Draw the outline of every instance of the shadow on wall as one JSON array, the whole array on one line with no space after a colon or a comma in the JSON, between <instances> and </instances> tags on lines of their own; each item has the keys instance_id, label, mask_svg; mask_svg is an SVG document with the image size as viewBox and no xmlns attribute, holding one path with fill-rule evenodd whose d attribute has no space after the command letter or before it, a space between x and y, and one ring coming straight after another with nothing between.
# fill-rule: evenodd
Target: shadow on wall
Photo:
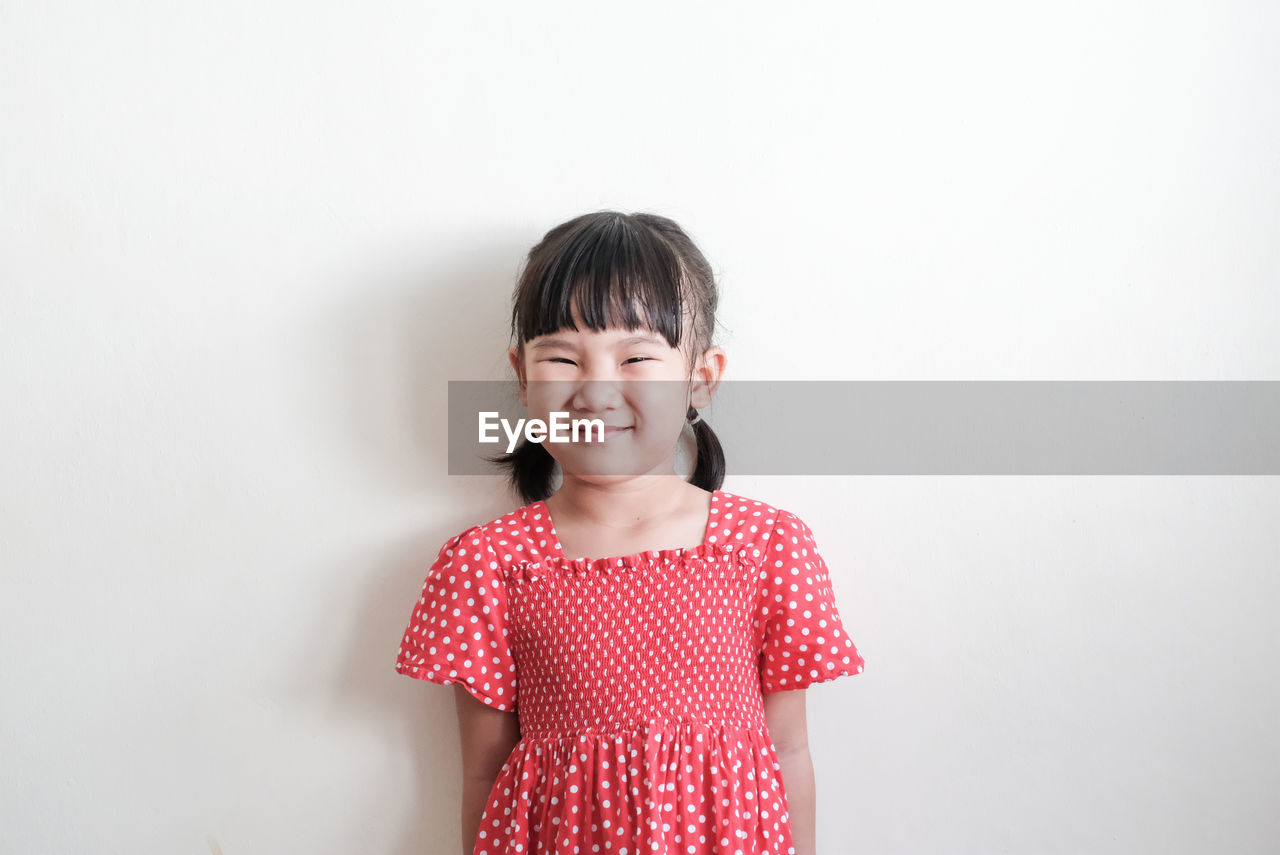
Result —
<instances>
[{"instance_id":1,"label":"shadow on wall","mask_svg":"<svg viewBox=\"0 0 1280 855\"><path fill-rule=\"evenodd\" d=\"M495 245L489 235L469 242L450 237L449 246L434 253L428 244L423 256L447 259L443 268L406 275L364 275L351 287L338 289L356 302L328 308L305 364L325 373L312 387L331 391L331 411L320 418L334 433L333 442L374 486L402 494L395 499L427 507L430 524L403 543L372 553L334 557L344 565L320 577L335 580L334 589L319 593L323 623L311 626L299 643L315 649L318 639L332 639L336 627L350 626L349 637L334 640L334 654L343 657L335 686L295 685L296 692L319 694L301 701L328 713L349 714L358 726L385 735L388 764L383 787L353 790L348 797L353 837L371 821L385 826L389 805L408 811L392 821L404 829L389 851L395 855L459 850L461 765L453 689L409 678L393 671L401 638L439 548L450 536L509 511L515 501L500 475L452 479L447 474L446 406L449 379L506 379L512 375L507 358L511 292L529 234ZM346 851L363 851L368 838L347 840ZM458 245L481 247L467 257L458 257ZM289 675L306 677L308 669L290 668ZM215 840L209 838L214 855L222 855Z\"/></svg>"}]
</instances>

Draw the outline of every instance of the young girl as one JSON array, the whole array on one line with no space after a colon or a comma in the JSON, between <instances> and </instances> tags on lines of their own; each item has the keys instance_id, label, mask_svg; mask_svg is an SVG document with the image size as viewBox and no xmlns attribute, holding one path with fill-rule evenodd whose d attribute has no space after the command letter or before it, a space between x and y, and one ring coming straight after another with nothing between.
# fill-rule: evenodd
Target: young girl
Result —
<instances>
[{"instance_id":1,"label":"young girl","mask_svg":"<svg viewBox=\"0 0 1280 855\"><path fill-rule=\"evenodd\" d=\"M510 356L531 419L559 411L607 425L603 443L528 442L501 459L525 505L491 522L470 527L446 542L431 567L400 646L397 672L455 688L464 768L462 827L465 854L608 853L615 855L748 855L758 853L814 854L814 776L806 742L805 687L862 671L864 664L836 609L828 572L809 527L793 513L720 489L725 463L715 434L699 415L723 373L725 356L711 341L718 294L708 261L675 222L657 215L602 212L577 217L551 230L530 252L515 293ZM696 466L690 483L675 473L675 452L687 419L696 440Z\"/></svg>"}]
</instances>

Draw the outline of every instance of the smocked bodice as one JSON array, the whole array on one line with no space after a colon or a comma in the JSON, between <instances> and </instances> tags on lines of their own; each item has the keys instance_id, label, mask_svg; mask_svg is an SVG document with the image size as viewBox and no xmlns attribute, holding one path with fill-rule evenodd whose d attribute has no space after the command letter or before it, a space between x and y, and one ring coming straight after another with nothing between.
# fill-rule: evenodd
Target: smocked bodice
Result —
<instances>
[{"instance_id":1,"label":"smocked bodice","mask_svg":"<svg viewBox=\"0 0 1280 855\"><path fill-rule=\"evenodd\" d=\"M509 641L520 677L520 732L528 736L627 732L650 722L695 722L729 724L738 727L764 727L757 661L761 626L753 613L761 571L754 557L730 545L705 544L697 548L657 551L609 561L554 558L516 564L508 574Z\"/></svg>"}]
</instances>

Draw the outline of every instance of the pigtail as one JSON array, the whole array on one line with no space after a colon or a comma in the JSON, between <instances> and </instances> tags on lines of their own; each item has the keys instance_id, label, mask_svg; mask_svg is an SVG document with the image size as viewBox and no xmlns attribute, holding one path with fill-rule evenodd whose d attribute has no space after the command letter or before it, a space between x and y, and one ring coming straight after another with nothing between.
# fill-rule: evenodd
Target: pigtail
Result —
<instances>
[{"instance_id":1,"label":"pigtail","mask_svg":"<svg viewBox=\"0 0 1280 855\"><path fill-rule=\"evenodd\" d=\"M524 502L528 504L547 498L552 494L552 485L557 463L541 443L522 439L513 452L484 458L490 463L506 471L509 486L516 491Z\"/></svg>"},{"instance_id":2,"label":"pigtail","mask_svg":"<svg viewBox=\"0 0 1280 855\"><path fill-rule=\"evenodd\" d=\"M696 461L694 470L689 482L707 491L714 491L721 488L726 470L725 456L720 441L705 419L699 419L691 425L694 432ZM691 413L697 413L696 409L690 408Z\"/></svg>"}]
</instances>

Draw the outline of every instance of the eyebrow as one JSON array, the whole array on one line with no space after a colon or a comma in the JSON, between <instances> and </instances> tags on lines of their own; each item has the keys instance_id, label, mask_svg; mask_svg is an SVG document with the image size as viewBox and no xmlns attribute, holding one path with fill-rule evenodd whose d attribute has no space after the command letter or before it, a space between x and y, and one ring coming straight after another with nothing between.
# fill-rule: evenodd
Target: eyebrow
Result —
<instances>
[{"instance_id":1,"label":"eyebrow","mask_svg":"<svg viewBox=\"0 0 1280 855\"><path fill-rule=\"evenodd\" d=\"M649 344L663 346L667 346L666 340L656 335L636 335L619 340L615 346L624 347L636 344ZM557 347L572 348L572 344L564 338L558 337L551 337L543 341L532 345L532 349L539 349Z\"/></svg>"}]
</instances>

